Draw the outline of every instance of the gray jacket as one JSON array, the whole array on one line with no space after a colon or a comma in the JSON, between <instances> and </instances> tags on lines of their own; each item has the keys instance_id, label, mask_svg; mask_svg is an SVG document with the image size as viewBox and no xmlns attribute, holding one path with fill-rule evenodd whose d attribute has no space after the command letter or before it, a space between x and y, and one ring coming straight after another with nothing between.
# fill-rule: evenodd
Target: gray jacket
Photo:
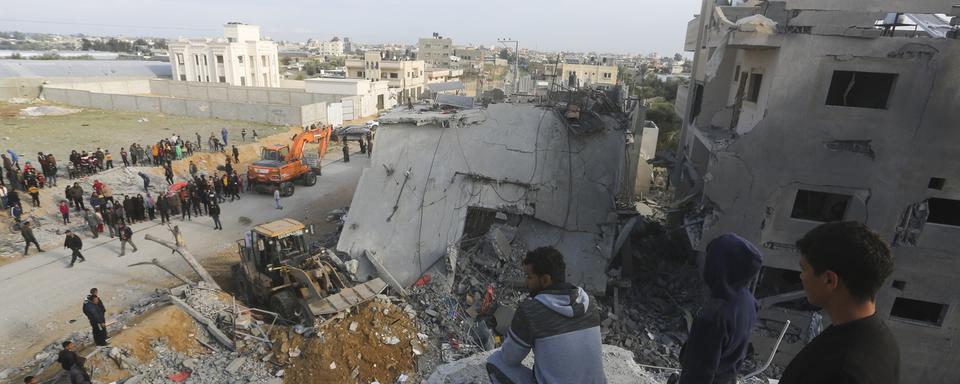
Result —
<instances>
[{"instance_id":1,"label":"gray jacket","mask_svg":"<svg viewBox=\"0 0 960 384\"><path fill-rule=\"evenodd\" d=\"M508 335L501 348L503 360L510 365L519 365L532 348L534 354L534 372L537 383L558 383L599 384L606 383L602 361L602 345L599 317L596 306L583 289L566 283L561 283L541 292L534 297L522 301L512 321Z\"/></svg>"}]
</instances>

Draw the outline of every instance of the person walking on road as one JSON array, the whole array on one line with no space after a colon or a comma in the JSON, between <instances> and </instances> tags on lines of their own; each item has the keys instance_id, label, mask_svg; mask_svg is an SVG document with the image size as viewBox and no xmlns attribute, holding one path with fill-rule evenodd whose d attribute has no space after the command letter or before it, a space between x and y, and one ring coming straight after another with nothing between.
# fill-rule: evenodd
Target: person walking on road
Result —
<instances>
[{"instance_id":1,"label":"person walking on road","mask_svg":"<svg viewBox=\"0 0 960 384\"><path fill-rule=\"evenodd\" d=\"M246 129L244 128L241 130L242 142L245 142L246 133L247 133Z\"/></svg>"},{"instance_id":2,"label":"person walking on road","mask_svg":"<svg viewBox=\"0 0 960 384\"><path fill-rule=\"evenodd\" d=\"M37 208L41 207L40 206L39 193L39 188L35 185L31 185L27 190L28 193L31 197L31 201L33 206Z\"/></svg>"},{"instance_id":3,"label":"person walking on road","mask_svg":"<svg viewBox=\"0 0 960 384\"><path fill-rule=\"evenodd\" d=\"M24 222L21 228L21 234L25 242L24 256L28 255L29 244L34 244L39 252L44 252L40 248L38 243L34 235L31 224L28 220L27 222Z\"/></svg>"},{"instance_id":4,"label":"person walking on road","mask_svg":"<svg viewBox=\"0 0 960 384\"><path fill-rule=\"evenodd\" d=\"M221 212L220 205L213 203L209 209L209 213L215 225L215 229L223 231L222 225L219 217Z\"/></svg>"},{"instance_id":5,"label":"person walking on road","mask_svg":"<svg viewBox=\"0 0 960 384\"><path fill-rule=\"evenodd\" d=\"M57 361L60 363L61 367L68 375L71 384L90 384L90 377L83 367L86 359L78 355L74 350L75 346L73 342L69 341L65 341L61 344L64 349L59 352Z\"/></svg>"},{"instance_id":6,"label":"person walking on road","mask_svg":"<svg viewBox=\"0 0 960 384\"><path fill-rule=\"evenodd\" d=\"M174 176L172 168L170 165L165 165L164 168L164 173L166 182L170 185L174 185Z\"/></svg>"},{"instance_id":7,"label":"person walking on road","mask_svg":"<svg viewBox=\"0 0 960 384\"><path fill-rule=\"evenodd\" d=\"M70 230L65 231L66 236L64 244L64 248L70 249L72 252L71 257L72 255L71 261L69 267L73 267L78 258L81 262L85 262L85 258L80 251L83 246L81 238Z\"/></svg>"},{"instance_id":8,"label":"person walking on road","mask_svg":"<svg viewBox=\"0 0 960 384\"><path fill-rule=\"evenodd\" d=\"M252 141L256 142L257 140L258 142L258 135L255 129L253 129L252 132Z\"/></svg>"},{"instance_id":9,"label":"person walking on road","mask_svg":"<svg viewBox=\"0 0 960 384\"><path fill-rule=\"evenodd\" d=\"M349 156L349 143L345 136L342 142L343 144L342 148L343 156L343 161L344 163L348 163L350 161Z\"/></svg>"},{"instance_id":10,"label":"person walking on road","mask_svg":"<svg viewBox=\"0 0 960 384\"><path fill-rule=\"evenodd\" d=\"M168 223L170 220L170 212L171 208L170 203L170 198L166 194L162 194L158 197L157 204L157 209L159 212L161 219L161 224Z\"/></svg>"},{"instance_id":11,"label":"person walking on road","mask_svg":"<svg viewBox=\"0 0 960 384\"><path fill-rule=\"evenodd\" d=\"M223 139L222 144L224 147L227 145L228 141L228 131L224 126L221 130L221 134L222 138Z\"/></svg>"},{"instance_id":12,"label":"person walking on road","mask_svg":"<svg viewBox=\"0 0 960 384\"><path fill-rule=\"evenodd\" d=\"M238 164L239 166L239 151L235 144L233 145L232 146L232 153L234 160L234 162Z\"/></svg>"},{"instance_id":13,"label":"person walking on road","mask_svg":"<svg viewBox=\"0 0 960 384\"><path fill-rule=\"evenodd\" d=\"M70 211L69 205L68 205L67 201L63 200L58 204L59 213L60 212L62 216L62 218L63 224L66 225L70 223L69 215Z\"/></svg>"},{"instance_id":14,"label":"person walking on road","mask_svg":"<svg viewBox=\"0 0 960 384\"><path fill-rule=\"evenodd\" d=\"M284 209L283 208L280 203L280 194L279 189L275 189L274 192L274 198L276 206L276 209L280 210Z\"/></svg>"},{"instance_id":15,"label":"person walking on road","mask_svg":"<svg viewBox=\"0 0 960 384\"><path fill-rule=\"evenodd\" d=\"M121 243L121 252L119 256L125 256L125 248L128 242L133 249L133 252L137 252L137 246L132 242L133 233L132 229L124 223L122 221L119 225L118 230Z\"/></svg>"},{"instance_id":16,"label":"person walking on road","mask_svg":"<svg viewBox=\"0 0 960 384\"><path fill-rule=\"evenodd\" d=\"M92 233L94 239L99 238L99 227L103 224L101 219L93 212L85 208L84 213L84 218L88 226Z\"/></svg>"},{"instance_id":17,"label":"person walking on road","mask_svg":"<svg viewBox=\"0 0 960 384\"><path fill-rule=\"evenodd\" d=\"M97 293L96 288L91 289L91 294L87 296L87 300L83 303L83 311L91 324L94 341L97 346L104 346L108 345L107 340L107 332L105 322L105 308Z\"/></svg>"}]
</instances>

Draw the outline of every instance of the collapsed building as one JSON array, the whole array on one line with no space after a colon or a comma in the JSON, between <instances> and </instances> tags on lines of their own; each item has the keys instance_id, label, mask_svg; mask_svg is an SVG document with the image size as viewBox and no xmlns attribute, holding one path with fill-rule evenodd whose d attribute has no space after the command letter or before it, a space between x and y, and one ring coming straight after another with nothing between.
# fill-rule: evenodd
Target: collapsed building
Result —
<instances>
[{"instance_id":1,"label":"collapsed building","mask_svg":"<svg viewBox=\"0 0 960 384\"><path fill-rule=\"evenodd\" d=\"M783 365L830 321L805 301L800 282L796 240L823 221L854 220L864 222L892 244L896 267L892 277L878 295L877 311L897 337L901 349L903 377L907 382L943 383L960 381L956 343L960 326L960 296L951 285L960 266L955 254L960 231L960 164L956 159L960 134L956 129L959 73L957 36L960 7L952 1L821 1L817 0L745 1L704 0L700 14L689 23L686 50L696 53L691 83L679 90L676 105L684 123L677 159L671 166L671 183L677 194L674 206L686 208L674 216L673 225L683 228L692 247L701 251L709 240L727 231L741 234L764 248L765 262L754 289L762 304L761 329L754 339L757 350L769 350L771 338L787 319L794 321L776 359Z\"/></svg>"},{"instance_id":2,"label":"collapsed building","mask_svg":"<svg viewBox=\"0 0 960 384\"><path fill-rule=\"evenodd\" d=\"M485 234L495 222L516 229L515 241L527 249L553 245L565 255L569 280L594 292L603 292L607 283L607 267L615 252L621 226L616 201L632 201L635 191L643 124L643 109L637 102L624 99L619 90L606 92L587 90L556 93L546 105L522 104L492 104L485 107L473 106L471 98L451 97L437 105L421 105L396 109L381 118L370 166L363 171L338 243L338 249L359 260L358 277L363 279L376 274L398 285L407 287L440 261L454 259L460 241Z\"/></svg>"}]
</instances>

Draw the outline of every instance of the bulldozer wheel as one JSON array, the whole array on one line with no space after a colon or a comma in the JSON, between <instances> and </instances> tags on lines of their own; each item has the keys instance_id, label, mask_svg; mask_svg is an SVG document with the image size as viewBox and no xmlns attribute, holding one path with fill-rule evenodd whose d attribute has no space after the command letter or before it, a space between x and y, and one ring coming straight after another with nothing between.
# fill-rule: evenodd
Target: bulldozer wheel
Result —
<instances>
[{"instance_id":1,"label":"bulldozer wheel","mask_svg":"<svg viewBox=\"0 0 960 384\"><path fill-rule=\"evenodd\" d=\"M301 180L303 185L306 186L312 186L316 184L317 178L316 173L315 173L311 170L312 171L308 171L302 176Z\"/></svg>"},{"instance_id":2,"label":"bulldozer wheel","mask_svg":"<svg viewBox=\"0 0 960 384\"><path fill-rule=\"evenodd\" d=\"M252 288L243 273L242 267L239 263L231 267L233 280L234 281L236 294L246 305L253 306L257 304L253 293Z\"/></svg>"},{"instance_id":3,"label":"bulldozer wheel","mask_svg":"<svg viewBox=\"0 0 960 384\"><path fill-rule=\"evenodd\" d=\"M280 193L281 196L286 197L292 196L294 193L294 184L291 182L285 182L279 185Z\"/></svg>"},{"instance_id":4,"label":"bulldozer wheel","mask_svg":"<svg viewBox=\"0 0 960 384\"><path fill-rule=\"evenodd\" d=\"M299 322L300 318L297 313L300 308L297 298L290 291L284 290L273 294L269 300L269 309L278 314L286 320L293 322Z\"/></svg>"}]
</instances>

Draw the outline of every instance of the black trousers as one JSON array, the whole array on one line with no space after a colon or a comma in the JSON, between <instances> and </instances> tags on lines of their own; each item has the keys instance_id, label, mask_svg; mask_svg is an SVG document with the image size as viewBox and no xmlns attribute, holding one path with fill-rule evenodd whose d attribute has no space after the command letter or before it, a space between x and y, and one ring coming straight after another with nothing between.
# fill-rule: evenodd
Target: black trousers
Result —
<instances>
[{"instance_id":1,"label":"black trousers","mask_svg":"<svg viewBox=\"0 0 960 384\"><path fill-rule=\"evenodd\" d=\"M35 238L33 239L25 240L26 244L25 243L24 255L26 255L28 251L29 247L31 243L35 245L38 251L38 252L42 252L36 239Z\"/></svg>"},{"instance_id":2,"label":"black trousers","mask_svg":"<svg viewBox=\"0 0 960 384\"><path fill-rule=\"evenodd\" d=\"M98 324L92 326L92 331L94 340L96 345L100 346L107 345L106 340L108 336L105 327L102 327Z\"/></svg>"},{"instance_id":3,"label":"black trousers","mask_svg":"<svg viewBox=\"0 0 960 384\"><path fill-rule=\"evenodd\" d=\"M72 253L71 264L72 265L75 263L78 258L82 261L86 261L84 257L81 253L79 249L72 249Z\"/></svg>"},{"instance_id":4,"label":"black trousers","mask_svg":"<svg viewBox=\"0 0 960 384\"><path fill-rule=\"evenodd\" d=\"M219 215L212 215L212 219L213 219L215 225L215 229L219 229L222 230L222 225L219 218Z\"/></svg>"}]
</instances>

